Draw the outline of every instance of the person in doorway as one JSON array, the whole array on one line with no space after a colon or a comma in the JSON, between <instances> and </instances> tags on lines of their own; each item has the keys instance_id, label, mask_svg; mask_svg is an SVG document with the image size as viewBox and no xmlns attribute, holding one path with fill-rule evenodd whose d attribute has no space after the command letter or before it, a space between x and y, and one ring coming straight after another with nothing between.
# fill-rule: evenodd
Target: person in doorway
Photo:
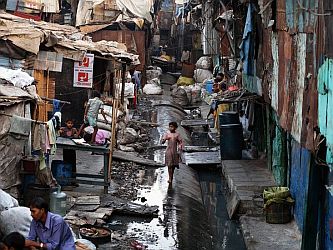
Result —
<instances>
[{"instance_id":1,"label":"person in doorway","mask_svg":"<svg viewBox=\"0 0 333 250\"><path fill-rule=\"evenodd\" d=\"M35 197L30 203L30 207L31 215L33 219L31 223L30 230L28 237L25 241L25 246L28 247L33 248L33 247L42 249L63 250L75 250L75 245L72 233L68 225L61 216L53 213L49 212L49 208L48 204L44 199L40 197ZM37 243L37 239L39 240Z\"/></svg>"},{"instance_id":2,"label":"person in doorway","mask_svg":"<svg viewBox=\"0 0 333 250\"><path fill-rule=\"evenodd\" d=\"M181 160L180 157L180 153L183 149L183 141L180 135L176 130L178 126L176 122L170 122L169 125L169 132L165 134L162 138L161 143L163 144L167 141L169 142L168 143L165 155L165 163L168 168L169 177L168 184L172 184L174 172L175 168L179 168L179 164Z\"/></svg>"},{"instance_id":3,"label":"person in doorway","mask_svg":"<svg viewBox=\"0 0 333 250\"><path fill-rule=\"evenodd\" d=\"M96 92L94 92L94 98L88 100L87 107L86 105L84 116L84 122L81 126L78 134L81 135L83 131L84 128L88 126L88 125L93 127L94 131L92 135L91 143L93 144L95 142L95 138L98 130L97 124L97 120L100 109L105 121L106 125L108 122L105 113L104 114L103 101L100 99L101 97L100 93Z\"/></svg>"},{"instance_id":4,"label":"person in doorway","mask_svg":"<svg viewBox=\"0 0 333 250\"><path fill-rule=\"evenodd\" d=\"M72 119L68 119L66 122L66 127L61 127L59 131L61 137L70 138L78 138L78 133L77 129L73 127L74 123Z\"/></svg>"},{"instance_id":5,"label":"person in doorway","mask_svg":"<svg viewBox=\"0 0 333 250\"><path fill-rule=\"evenodd\" d=\"M23 235L17 232L13 232L4 237L2 244L1 242L0 245L0 250L23 250L25 246L25 239Z\"/></svg>"}]
</instances>

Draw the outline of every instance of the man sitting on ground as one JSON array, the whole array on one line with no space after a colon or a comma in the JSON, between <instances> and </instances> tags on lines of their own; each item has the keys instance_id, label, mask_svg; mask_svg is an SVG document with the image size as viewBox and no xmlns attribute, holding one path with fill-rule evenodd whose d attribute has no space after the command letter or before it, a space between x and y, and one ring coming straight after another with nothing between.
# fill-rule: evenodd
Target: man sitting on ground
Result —
<instances>
[{"instance_id":1,"label":"man sitting on ground","mask_svg":"<svg viewBox=\"0 0 333 250\"><path fill-rule=\"evenodd\" d=\"M63 250L75 250L75 245L72 233L68 225L60 215L54 214L49 211L49 207L47 203L44 199L40 197L35 197L30 203L30 207L31 215L33 219L31 223L29 235L25 243L25 247L34 247L42 249ZM37 237L40 240L37 243Z\"/></svg>"}]
</instances>

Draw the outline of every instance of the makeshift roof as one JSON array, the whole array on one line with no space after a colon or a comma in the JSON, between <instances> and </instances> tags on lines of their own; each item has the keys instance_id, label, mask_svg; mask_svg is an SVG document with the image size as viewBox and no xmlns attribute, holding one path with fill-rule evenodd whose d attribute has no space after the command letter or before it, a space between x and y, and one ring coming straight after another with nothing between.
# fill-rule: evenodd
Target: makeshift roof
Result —
<instances>
[{"instance_id":1,"label":"makeshift roof","mask_svg":"<svg viewBox=\"0 0 333 250\"><path fill-rule=\"evenodd\" d=\"M72 59L77 61L82 60L86 52L98 53L103 56L123 60L130 61L134 64L138 64L139 62L138 56L127 52L127 49L125 45L117 42L109 41L92 42L90 37L86 36L77 29L71 26L55 24L40 21L36 21L25 19L6 13L0 13L0 40L10 41L12 44L21 49L36 55L39 51L41 45L54 49L55 51L63 54L64 58Z\"/></svg>"}]
</instances>

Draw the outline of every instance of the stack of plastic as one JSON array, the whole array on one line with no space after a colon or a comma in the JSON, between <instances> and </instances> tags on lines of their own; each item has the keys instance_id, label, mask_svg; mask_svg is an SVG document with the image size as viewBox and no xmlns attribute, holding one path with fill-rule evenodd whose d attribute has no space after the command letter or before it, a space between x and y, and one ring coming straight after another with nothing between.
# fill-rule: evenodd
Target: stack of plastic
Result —
<instances>
[{"instance_id":1,"label":"stack of plastic","mask_svg":"<svg viewBox=\"0 0 333 250\"><path fill-rule=\"evenodd\" d=\"M147 70L146 73L147 78L147 82L143 88L143 93L149 95L161 95L163 92L160 82L160 77L162 74L162 69L158 67L155 67L157 68Z\"/></svg>"}]
</instances>

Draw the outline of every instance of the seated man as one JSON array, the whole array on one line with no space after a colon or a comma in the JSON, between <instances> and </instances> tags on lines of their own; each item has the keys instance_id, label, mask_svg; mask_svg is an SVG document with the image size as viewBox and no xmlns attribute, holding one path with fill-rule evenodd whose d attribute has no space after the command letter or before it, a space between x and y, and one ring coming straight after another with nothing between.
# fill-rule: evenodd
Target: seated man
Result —
<instances>
[{"instance_id":1,"label":"seated man","mask_svg":"<svg viewBox=\"0 0 333 250\"><path fill-rule=\"evenodd\" d=\"M40 197L35 197L30 203L30 208L31 214L33 219L31 223L29 235L25 242L25 247L34 247L42 249L63 250L75 250L75 245L73 237L70 229L68 225L60 215L54 214L49 211L49 207L47 203L44 199ZM37 243L37 237L40 240Z\"/></svg>"}]
</instances>

